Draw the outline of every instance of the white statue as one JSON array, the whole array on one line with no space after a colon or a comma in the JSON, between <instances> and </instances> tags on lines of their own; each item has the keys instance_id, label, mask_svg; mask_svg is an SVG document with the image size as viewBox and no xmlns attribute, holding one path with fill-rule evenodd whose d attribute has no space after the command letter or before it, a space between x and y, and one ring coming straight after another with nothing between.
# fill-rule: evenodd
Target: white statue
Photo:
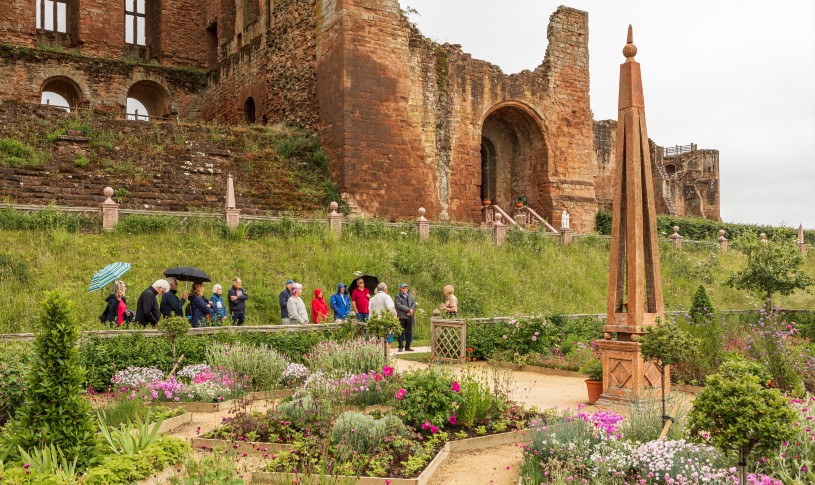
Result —
<instances>
[{"instance_id":1,"label":"white statue","mask_svg":"<svg viewBox=\"0 0 815 485\"><path fill-rule=\"evenodd\" d=\"M570 217L566 210L564 209L562 213L561 222L561 229L569 229L569 223Z\"/></svg>"}]
</instances>

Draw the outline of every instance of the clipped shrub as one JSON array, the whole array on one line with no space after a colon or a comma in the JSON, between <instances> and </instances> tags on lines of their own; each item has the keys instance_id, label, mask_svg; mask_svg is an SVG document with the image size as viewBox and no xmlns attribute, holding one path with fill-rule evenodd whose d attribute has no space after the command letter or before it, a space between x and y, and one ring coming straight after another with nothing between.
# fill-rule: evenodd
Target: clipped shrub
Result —
<instances>
[{"instance_id":1,"label":"clipped shrub","mask_svg":"<svg viewBox=\"0 0 815 485\"><path fill-rule=\"evenodd\" d=\"M15 445L28 450L52 444L58 447L68 456L79 455L80 468L86 466L95 446L94 430L95 426L91 417L90 404L83 398L85 373L79 362L78 346L79 328L73 317L72 303L58 292L50 292L46 296L26 379L25 400L16 419L11 424L11 435Z\"/></svg>"},{"instance_id":2,"label":"clipped shrub","mask_svg":"<svg viewBox=\"0 0 815 485\"><path fill-rule=\"evenodd\" d=\"M344 342L337 342L329 341L318 343L305 359L307 364L310 364L313 370L319 370L324 372L343 375L348 374L359 374L382 369L385 365L381 342L371 339L360 338Z\"/></svg>"},{"instance_id":3,"label":"clipped shrub","mask_svg":"<svg viewBox=\"0 0 815 485\"><path fill-rule=\"evenodd\" d=\"M350 451L362 454L366 454L378 449L383 445L385 438L394 436L411 437L411 432L397 416L388 415L379 420L367 415L356 412L345 412L337 418L331 430L331 442L340 449L341 454L350 455Z\"/></svg>"}]
</instances>

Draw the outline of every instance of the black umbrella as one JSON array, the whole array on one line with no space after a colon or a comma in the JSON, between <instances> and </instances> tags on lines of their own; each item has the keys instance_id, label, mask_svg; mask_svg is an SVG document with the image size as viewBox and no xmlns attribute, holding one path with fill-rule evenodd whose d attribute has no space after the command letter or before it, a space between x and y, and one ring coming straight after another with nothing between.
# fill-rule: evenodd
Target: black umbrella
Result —
<instances>
[{"instance_id":1,"label":"black umbrella","mask_svg":"<svg viewBox=\"0 0 815 485\"><path fill-rule=\"evenodd\" d=\"M169 277L173 277L180 281L203 282L210 282L211 280L204 271L197 268L186 266L184 267L177 267L168 269L163 272L164 276Z\"/></svg>"},{"instance_id":2,"label":"black umbrella","mask_svg":"<svg viewBox=\"0 0 815 485\"><path fill-rule=\"evenodd\" d=\"M349 286L349 293L355 289L357 284L357 280L362 279L364 282L364 286L372 293L370 294L375 294L376 288L379 283L378 277L371 275L363 275L359 276L355 276L352 280Z\"/></svg>"}]
</instances>

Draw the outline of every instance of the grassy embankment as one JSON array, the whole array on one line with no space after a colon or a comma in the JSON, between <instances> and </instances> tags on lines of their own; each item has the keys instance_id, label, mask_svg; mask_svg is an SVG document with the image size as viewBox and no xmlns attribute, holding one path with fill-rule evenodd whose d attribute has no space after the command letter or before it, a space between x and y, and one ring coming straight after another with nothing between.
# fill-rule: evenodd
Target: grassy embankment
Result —
<instances>
[{"instance_id":1,"label":"grassy embankment","mask_svg":"<svg viewBox=\"0 0 815 485\"><path fill-rule=\"evenodd\" d=\"M304 283L307 307L316 286L333 293L339 280L347 283L355 270L377 275L389 284L394 295L400 282L409 282L420 306L416 338L428 338L429 312L443 300L442 287L451 282L456 288L462 316L501 316L516 313L601 313L605 311L608 267L608 240L580 237L572 247L562 247L547 238L511 237L507 246L496 248L474 230L464 231L462 236L449 237L452 231L439 231L439 238L420 245L410 227L390 229L376 222L347 227L343 240L334 240L322 228L304 230L278 223L277 234L248 239L248 228L226 234L218 227L177 230L152 234L81 234L61 230L37 231L0 230L0 283L4 289L0 302L0 333L30 331L44 291L59 287L71 294L84 329L100 328L96 317L101 313L107 290L88 294L86 289L92 273L112 261L133 262L133 269L125 276L130 306L134 306L139 293L171 266L190 265L204 269L217 282L228 288L232 277L239 274L249 295L247 324L279 323L277 296L287 278ZM680 253L664 244L662 248L662 267L666 308L670 310L687 306L698 284L705 284L717 309L758 309L762 303L757 296L723 286L723 282L731 272L745 264L744 256L736 251L723 254L710 245L686 245ZM815 296L799 291L776 300L786 308L814 308ZM815 250L807 256L805 271L815 275Z\"/></svg>"}]
</instances>

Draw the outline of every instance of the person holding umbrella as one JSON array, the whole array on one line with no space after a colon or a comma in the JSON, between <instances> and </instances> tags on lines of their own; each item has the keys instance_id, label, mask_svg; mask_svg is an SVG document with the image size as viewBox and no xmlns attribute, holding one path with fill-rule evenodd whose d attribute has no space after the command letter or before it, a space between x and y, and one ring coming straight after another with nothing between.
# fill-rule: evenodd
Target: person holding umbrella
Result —
<instances>
[{"instance_id":1,"label":"person holding umbrella","mask_svg":"<svg viewBox=\"0 0 815 485\"><path fill-rule=\"evenodd\" d=\"M203 297L204 291L204 284L201 282L194 282L192 289L192 299L190 304L191 308L191 326L194 328L198 328L201 322L206 323L215 312L210 303L207 299Z\"/></svg>"},{"instance_id":2,"label":"person holding umbrella","mask_svg":"<svg viewBox=\"0 0 815 485\"><path fill-rule=\"evenodd\" d=\"M230 312L235 325L243 325L245 320L246 302L249 298L248 294L242 288L242 282L240 278L236 277L233 280L233 285L228 291L228 303Z\"/></svg>"},{"instance_id":3,"label":"person holding umbrella","mask_svg":"<svg viewBox=\"0 0 815 485\"><path fill-rule=\"evenodd\" d=\"M113 285L112 293L107 297L106 301L107 305L103 313L100 318L101 321L120 327L124 324L133 320L134 316L133 312L127 308L125 295L126 287L125 283L118 279Z\"/></svg>"},{"instance_id":4,"label":"person holding umbrella","mask_svg":"<svg viewBox=\"0 0 815 485\"><path fill-rule=\"evenodd\" d=\"M186 292L182 294L181 300L177 295L178 280L174 277L168 277L167 280L170 290L162 296L160 307L161 314L166 318L174 316L183 316L183 308L188 296Z\"/></svg>"},{"instance_id":5,"label":"person holding umbrella","mask_svg":"<svg viewBox=\"0 0 815 485\"><path fill-rule=\"evenodd\" d=\"M136 309L135 320L143 326L150 325L154 327L157 325L161 316L157 296L161 295L169 291L169 284L165 279L160 279L155 281L152 285L143 291L138 300Z\"/></svg>"}]
</instances>

